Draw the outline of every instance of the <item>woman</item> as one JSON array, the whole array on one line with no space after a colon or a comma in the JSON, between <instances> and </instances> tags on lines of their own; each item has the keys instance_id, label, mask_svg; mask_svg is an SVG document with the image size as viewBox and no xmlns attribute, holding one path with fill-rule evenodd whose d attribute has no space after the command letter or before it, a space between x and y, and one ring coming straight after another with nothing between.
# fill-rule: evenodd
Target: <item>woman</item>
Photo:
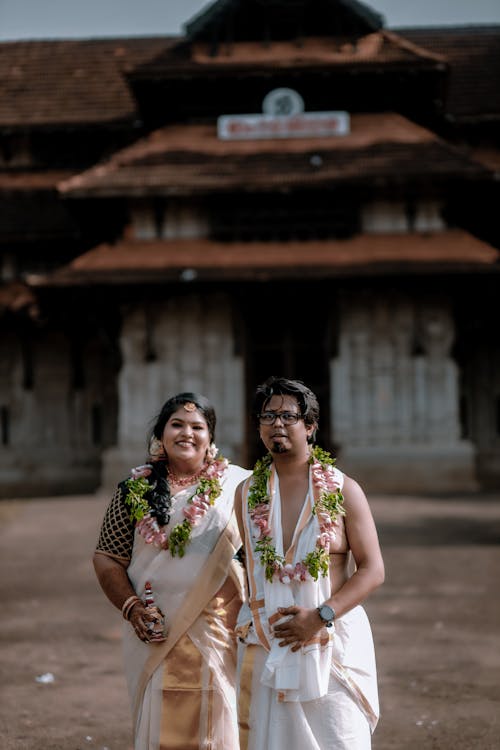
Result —
<instances>
[{"instance_id":1,"label":"woman","mask_svg":"<svg viewBox=\"0 0 500 750\"><path fill-rule=\"evenodd\" d=\"M320 414L316 395L300 381L273 377L257 388L253 411L267 455L257 462L251 477L236 490L235 505L245 549L249 587L249 602L241 609L238 632L241 644L239 712L241 750L304 750L369 750L378 715L378 700L374 649L369 622L360 603L384 581L384 567L374 522L364 492L356 482L339 471L329 453L313 444Z\"/></svg>"},{"instance_id":2,"label":"woman","mask_svg":"<svg viewBox=\"0 0 500 750\"><path fill-rule=\"evenodd\" d=\"M208 400L196 393L181 393L166 401L157 419L150 440L150 462L132 471L132 477L120 484L106 512L94 558L96 574L105 593L127 621L124 627L125 670L133 709L136 750L188 750L200 748L238 749L235 709L235 657L234 624L241 603L243 586L239 564L233 559L241 541L233 517L234 489L250 473L218 456L214 442L215 412ZM159 623L153 611L143 602L146 583L151 585L153 597L165 619L165 633L156 635Z\"/></svg>"}]
</instances>

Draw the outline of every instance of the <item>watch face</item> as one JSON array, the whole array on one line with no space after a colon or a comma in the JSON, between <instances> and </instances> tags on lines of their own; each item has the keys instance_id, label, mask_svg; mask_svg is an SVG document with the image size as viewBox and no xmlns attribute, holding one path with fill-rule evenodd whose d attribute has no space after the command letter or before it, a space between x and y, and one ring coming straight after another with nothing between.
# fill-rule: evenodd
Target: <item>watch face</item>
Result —
<instances>
[{"instance_id":1,"label":"watch face","mask_svg":"<svg viewBox=\"0 0 500 750\"><path fill-rule=\"evenodd\" d=\"M333 620L335 616L334 610L330 607L327 605L323 605L319 608L319 612L322 619L329 622Z\"/></svg>"}]
</instances>

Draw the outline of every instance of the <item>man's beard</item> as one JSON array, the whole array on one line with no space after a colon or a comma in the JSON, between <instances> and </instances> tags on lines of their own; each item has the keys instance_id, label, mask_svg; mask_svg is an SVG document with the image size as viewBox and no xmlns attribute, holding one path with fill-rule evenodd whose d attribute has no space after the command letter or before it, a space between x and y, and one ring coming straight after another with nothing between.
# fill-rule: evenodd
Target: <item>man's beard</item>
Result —
<instances>
[{"instance_id":1,"label":"man's beard","mask_svg":"<svg viewBox=\"0 0 500 750\"><path fill-rule=\"evenodd\" d=\"M273 442L270 449L270 452L273 453L281 454L287 452L289 449L281 442Z\"/></svg>"}]
</instances>

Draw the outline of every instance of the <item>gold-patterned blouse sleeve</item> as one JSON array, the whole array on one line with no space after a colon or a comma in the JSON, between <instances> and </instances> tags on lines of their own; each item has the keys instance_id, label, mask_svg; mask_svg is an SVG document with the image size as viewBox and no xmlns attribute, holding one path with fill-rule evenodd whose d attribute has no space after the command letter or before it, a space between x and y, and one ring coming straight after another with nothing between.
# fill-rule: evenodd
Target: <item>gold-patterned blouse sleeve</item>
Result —
<instances>
[{"instance_id":1,"label":"gold-patterned blouse sleeve","mask_svg":"<svg viewBox=\"0 0 500 750\"><path fill-rule=\"evenodd\" d=\"M134 537L134 532L135 524L130 519L128 511L124 501L123 488L119 485L106 510L101 528L99 537L96 548L96 551L118 559L128 561L131 559Z\"/></svg>"}]
</instances>

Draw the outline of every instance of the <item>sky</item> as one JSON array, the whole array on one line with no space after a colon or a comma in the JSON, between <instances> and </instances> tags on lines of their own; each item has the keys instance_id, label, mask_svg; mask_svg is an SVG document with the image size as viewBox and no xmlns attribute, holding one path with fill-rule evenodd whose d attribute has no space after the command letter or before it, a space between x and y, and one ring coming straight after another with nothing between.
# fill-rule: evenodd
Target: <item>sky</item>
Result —
<instances>
[{"instance_id":1,"label":"sky","mask_svg":"<svg viewBox=\"0 0 500 750\"><path fill-rule=\"evenodd\" d=\"M211 4L210 0L0 0L0 40L110 37L119 36L173 35L182 33L182 25L201 9ZM411 0L369 0L368 5L385 17L386 27L479 24L500 24L500 0Z\"/></svg>"}]
</instances>

